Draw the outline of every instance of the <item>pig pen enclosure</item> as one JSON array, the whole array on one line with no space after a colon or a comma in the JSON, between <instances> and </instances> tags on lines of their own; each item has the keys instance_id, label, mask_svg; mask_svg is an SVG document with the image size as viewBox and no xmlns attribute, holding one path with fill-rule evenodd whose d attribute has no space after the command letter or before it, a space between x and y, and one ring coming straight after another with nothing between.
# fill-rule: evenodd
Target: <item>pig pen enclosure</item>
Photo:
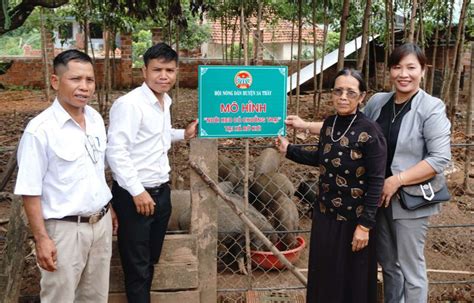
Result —
<instances>
[{"instance_id":1,"label":"pig pen enclosure","mask_svg":"<svg viewBox=\"0 0 474 303\"><path fill-rule=\"evenodd\" d=\"M199 290L192 293L195 297L205 287L216 291L217 302L304 302L305 286L291 270L281 265L274 256L266 257L268 250L257 235L246 226L221 197L210 204L196 204L200 189L210 189L190 168L188 160L194 149L199 155L196 164L208 163L209 174L223 192L246 213L251 221L292 261L298 272L305 276L308 262L309 233L311 226L311 202L319 172L317 168L293 163L275 152L273 139L251 139L247 150L245 140L220 139L215 144L216 152L209 150L206 144L200 147L199 139L190 143L183 142L175 144L170 154L172 165L172 194L173 212L168 234L169 253L164 253L165 259L157 265L158 273L165 267L166 257L172 259L178 247L185 245L184 241L172 242L176 238L183 239L190 235L205 237L208 230L216 227L216 238L209 243L216 246L213 256L197 255L196 273L202 266L215 273L215 279L208 280L199 275L186 287L187 281L184 277L173 285L166 281L168 277L163 276L156 282L165 284L172 296L174 291L175 297L163 302L197 302L178 299L183 290ZM457 124L453 132L453 162L446 174L452 196L451 202L444 205L442 213L431 218L425 252L430 283L430 302L445 301L472 301L473 273L473 232L474 228L472 196L463 188L464 164L467 138L460 130L463 125ZM48 106L40 92L16 92L0 99L0 112L2 124L1 138L1 174L5 172L26 120ZM32 246L28 246L24 257L25 267L22 273L20 302L37 302L39 290L38 277ZM175 128L184 127L196 114L196 93L191 90L182 90L173 110ZM0 213L0 260L4 255L6 238L9 229L10 199L1 195ZM312 94L301 97L300 112L303 118L310 118ZM293 138L297 144L307 144L309 149L318 139L299 131ZM323 100L322 118L331 113L327 95ZM217 215L213 224L202 223L204 217L213 212ZM14 173L4 188L5 192L13 192ZM469 183L473 187L474 172L468 171ZM294 113L294 104L290 103L288 113ZM199 208L199 213L190 211L192 207ZM162 286L156 289L157 293L164 291ZM118 277L118 271L114 271L114 280ZM201 298L200 302L211 302ZM246 207L245 198L250 202Z\"/></svg>"},{"instance_id":2,"label":"pig pen enclosure","mask_svg":"<svg viewBox=\"0 0 474 303\"><path fill-rule=\"evenodd\" d=\"M302 237L305 241L306 245L293 260L299 271L306 275L308 262L312 207L311 203L317 194L316 184L319 173L318 168L297 164L289 160L268 152L275 151L272 140L263 140L251 143L249 167L249 202L268 217L274 228L265 234L270 238L274 234L284 250L297 248L299 243L290 240L297 236ZM454 201L444 206L443 213L431 219L425 252L427 259L430 284L430 301L452 300L456 301L472 301L473 269L472 253L473 249L472 237L473 233L471 200L459 199L453 194ZM242 239L220 229L218 224L219 234L218 265L218 294L223 302L266 302L264 298L270 302L304 302L305 287L287 268L264 263L259 265L254 255L254 240L253 235L249 236L250 248L250 265L238 266L246 247ZM235 146L235 142L224 142L219 149L219 181L227 181L233 185L234 193L240 193L242 185L240 181L245 163L245 148L241 142L241 146ZM302 138L306 135L301 135L301 142L316 142L318 138ZM379 284L379 299L382 295L381 283ZM456 192L460 188L452 187L452 191ZM285 199L289 199L291 204L284 203ZM280 209L287 215L279 215ZM449 181L456 177L454 173L452 178L448 176ZM382 282L381 272L378 281ZM314 147L310 143L306 148Z\"/></svg>"}]
</instances>

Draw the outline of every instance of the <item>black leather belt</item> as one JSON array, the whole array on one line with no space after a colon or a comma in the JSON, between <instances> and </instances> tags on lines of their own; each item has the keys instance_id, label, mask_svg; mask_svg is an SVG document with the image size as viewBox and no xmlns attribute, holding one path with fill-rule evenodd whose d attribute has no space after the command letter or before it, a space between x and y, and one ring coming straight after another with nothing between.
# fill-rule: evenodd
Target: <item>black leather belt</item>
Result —
<instances>
[{"instance_id":1,"label":"black leather belt","mask_svg":"<svg viewBox=\"0 0 474 303\"><path fill-rule=\"evenodd\" d=\"M55 220L67 221L71 222L84 223L88 223L93 224L99 222L107 213L110 207L110 203L108 203L108 204L101 209L101 210L96 213L89 216L66 216L62 218L56 219Z\"/></svg>"},{"instance_id":2,"label":"black leather belt","mask_svg":"<svg viewBox=\"0 0 474 303\"><path fill-rule=\"evenodd\" d=\"M169 182L166 182L158 186L152 187L145 187L145 189L150 195L154 195L158 194L169 185Z\"/></svg>"}]
</instances>

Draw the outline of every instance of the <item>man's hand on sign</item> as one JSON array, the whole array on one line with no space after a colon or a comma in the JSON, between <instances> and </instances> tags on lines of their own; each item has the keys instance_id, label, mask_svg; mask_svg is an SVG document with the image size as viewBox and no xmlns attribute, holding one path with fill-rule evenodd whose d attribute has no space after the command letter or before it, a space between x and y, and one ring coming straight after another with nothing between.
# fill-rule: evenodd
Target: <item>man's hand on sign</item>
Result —
<instances>
[{"instance_id":1,"label":"man's hand on sign","mask_svg":"<svg viewBox=\"0 0 474 303\"><path fill-rule=\"evenodd\" d=\"M197 133L198 119L195 120L188 124L185 130L185 135L184 133L185 139L191 139L196 137Z\"/></svg>"}]
</instances>

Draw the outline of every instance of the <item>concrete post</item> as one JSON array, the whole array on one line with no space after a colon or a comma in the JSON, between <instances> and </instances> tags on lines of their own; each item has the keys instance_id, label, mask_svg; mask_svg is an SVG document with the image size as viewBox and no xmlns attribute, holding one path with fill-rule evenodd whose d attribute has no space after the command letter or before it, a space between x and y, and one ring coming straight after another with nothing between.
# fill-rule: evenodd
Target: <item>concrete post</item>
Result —
<instances>
[{"instance_id":1,"label":"concrete post","mask_svg":"<svg viewBox=\"0 0 474 303\"><path fill-rule=\"evenodd\" d=\"M190 170L191 198L192 209L191 220L191 234L197 235L198 257L198 261L200 302L217 302L217 218L216 195L204 182L194 170ZM208 174L212 179L217 181L217 140L203 139L192 139L190 147L190 160L198 164L206 174Z\"/></svg>"}]
</instances>

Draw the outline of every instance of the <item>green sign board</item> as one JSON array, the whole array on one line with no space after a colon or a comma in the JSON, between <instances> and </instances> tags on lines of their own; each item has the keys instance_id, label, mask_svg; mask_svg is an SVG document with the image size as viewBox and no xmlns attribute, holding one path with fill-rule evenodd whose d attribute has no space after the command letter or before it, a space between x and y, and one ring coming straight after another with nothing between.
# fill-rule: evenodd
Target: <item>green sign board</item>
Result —
<instances>
[{"instance_id":1,"label":"green sign board","mask_svg":"<svg viewBox=\"0 0 474 303\"><path fill-rule=\"evenodd\" d=\"M286 115L287 66L199 66L199 102L198 107L199 125L198 136L202 138L227 138L272 137L279 135L286 135L286 128L284 122Z\"/></svg>"}]
</instances>

